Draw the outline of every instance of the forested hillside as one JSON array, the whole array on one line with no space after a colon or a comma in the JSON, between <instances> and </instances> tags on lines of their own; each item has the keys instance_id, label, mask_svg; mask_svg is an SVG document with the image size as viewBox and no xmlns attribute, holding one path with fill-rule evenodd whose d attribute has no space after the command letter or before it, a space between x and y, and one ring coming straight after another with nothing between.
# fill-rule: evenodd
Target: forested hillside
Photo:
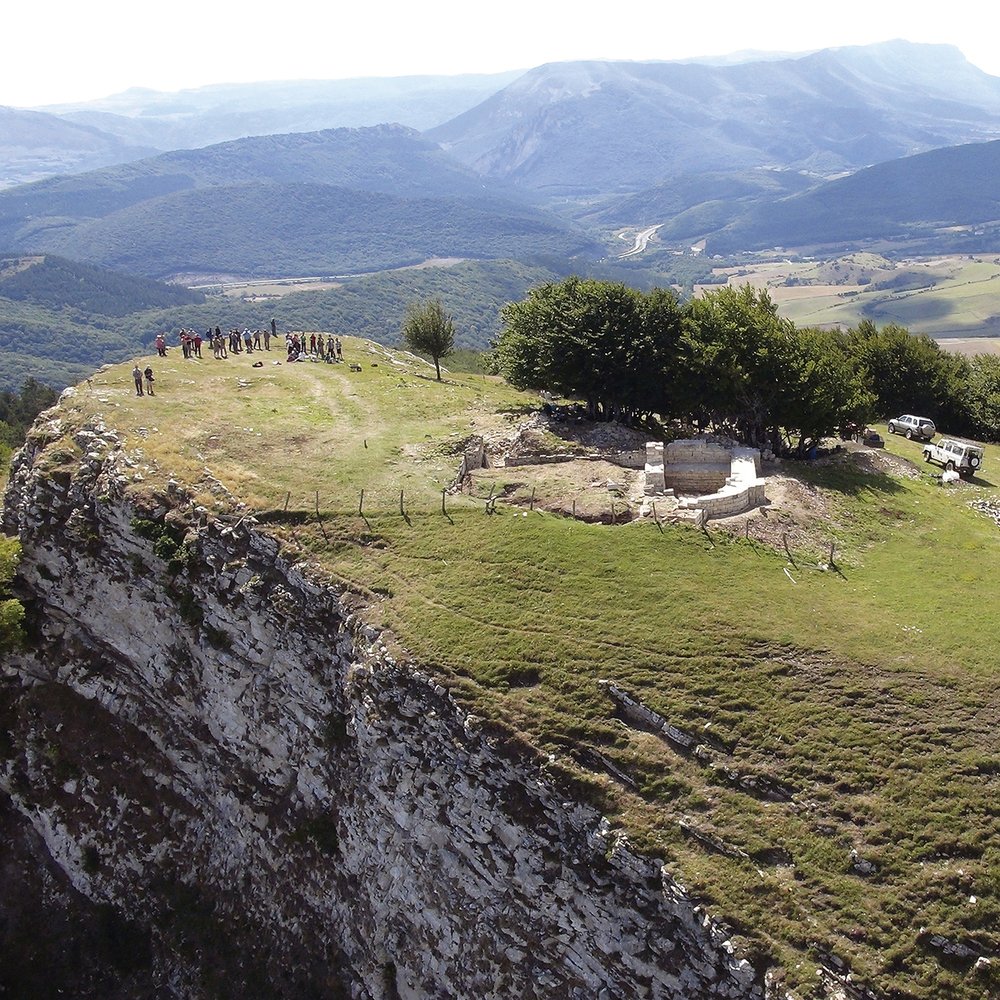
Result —
<instances>
[{"instance_id":1,"label":"forested hillside","mask_svg":"<svg viewBox=\"0 0 1000 1000\"><path fill-rule=\"evenodd\" d=\"M177 344L175 334L181 327L205 331L209 326L263 328L274 318L280 330L319 330L364 337L386 344L397 344L408 306L415 301L439 297L457 322L456 346L482 351L499 332L499 312L504 303L522 298L532 285L563 276L562 270L507 261L467 262L456 265L370 275L325 292L307 291L290 294L277 301L248 302L225 296L205 296L187 289L129 277L51 257L22 260L19 269L10 261L0 275L0 389L19 387L30 375L57 388L82 381L101 365L151 353L156 334L166 331L170 345ZM151 289L161 297L160 307L135 308L138 302L152 303ZM104 288L102 297L93 288Z\"/></svg>"},{"instance_id":2,"label":"forested hillside","mask_svg":"<svg viewBox=\"0 0 1000 1000\"><path fill-rule=\"evenodd\" d=\"M56 311L68 312L75 317L85 318L95 315L118 317L145 310L196 304L206 301L203 293L177 285L168 285L155 280L133 277L75 262L53 255L0 260L0 296L6 299Z\"/></svg>"},{"instance_id":3,"label":"forested hillside","mask_svg":"<svg viewBox=\"0 0 1000 1000\"><path fill-rule=\"evenodd\" d=\"M105 217L68 226L57 221L51 228L32 233L29 244L117 270L154 277L231 275L246 278L351 274L415 264L433 257L524 257L540 254L573 255L600 252L582 232L544 212L517 204L465 198L406 198L311 183L279 184L250 183L185 191L140 203Z\"/></svg>"},{"instance_id":4,"label":"forested hillside","mask_svg":"<svg viewBox=\"0 0 1000 1000\"><path fill-rule=\"evenodd\" d=\"M725 253L735 249L752 250L776 245L800 247L821 244L858 244L876 240L895 239L930 246L956 237L936 230L957 226L971 226L983 230L974 246L983 253L1000 245L997 221L1000 217L1000 140L936 150L876 165L792 197L753 208L745 217L709 237L707 251Z\"/></svg>"},{"instance_id":5,"label":"forested hillside","mask_svg":"<svg viewBox=\"0 0 1000 1000\"><path fill-rule=\"evenodd\" d=\"M511 199L504 185L480 178L412 130L390 126L248 139L199 150L181 151L130 164L0 192L0 245L19 253L54 252L109 268L160 278L178 275L276 277L366 272L415 263L434 256L489 258L553 254L565 257L602 252L582 231L518 197Z\"/></svg>"},{"instance_id":6,"label":"forested hillside","mask_svg":"<svg viewBox=\"0 0 1000 1000\"><path fill-rule=\"evenodd\" d=\"M731 174L714 173L678 175L650 188L601 204L596 210L590 206L581 208L577 216L581 223L612 228L623 226L644 227L653 224L662 224L657 236L661 240L695 238L742 218L750 206L759 202L768 203L821 184L819 179L797 171L759 169Z\"/></svg>"},{"instance_id":7,"label":"forested hillside","mask_svg":"<svg viewBox=\"0 0 1000 1000\"><path fill-rule=\"evenodd\" d=\"M212 325L264 328L274 316L279 330L323 331L366 338L388 345L399 344L401 328L410 303L438 297L456 322L456 347L483 351L500 330L500 310L506 302L522 298L531 286L562 274L548 267L507 261L466 262L451 266L388 272L361 278L324 292L304 291L287 295L278 301L250 303L228 297L212 296L204 305L151 312L135 317L135 337L148 343L160 329L174 330L182 326L202 328Z\"/></svg>"},{"instance_id":8,"label":"forested hillside","mask_svg":"<svg viewBox=\"0 0 1000 1000\"><path fill-rule=\"evenodd\" d=\"M193 150L179 150L82 174L52 179L0 192L0 242L13 240L26 219L50 217L73 219L101 217L147 199L180 190L253 182L271 183L310 182L409 196L474 195L502 190L495 182L486 182L411 129L396 125L248 138Z\"/></svg>"},{"instance_id":9,"label":"forested hillside","mask_svg":"<svg viewBox=\"0 0 1000 1000\"><path fill-rule=\"evenodd\" d=\"M25 258L0 259L0 389L18 388L29 377L56 388L79 382L104 363L121 360L148 349L139 338L135 316L149 310L180 307L191 308L206 300L203 294L178 286L171 286L143 278L134 278L49 255Z\"/></svg>"}]
</instances>

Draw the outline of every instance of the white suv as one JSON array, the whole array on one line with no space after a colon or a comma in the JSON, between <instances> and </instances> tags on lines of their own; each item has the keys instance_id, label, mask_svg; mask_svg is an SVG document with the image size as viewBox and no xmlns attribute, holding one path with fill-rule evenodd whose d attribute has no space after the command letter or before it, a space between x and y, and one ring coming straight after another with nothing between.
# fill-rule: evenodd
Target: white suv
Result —
<instances>
[{"instance_id":1,"label":"white suv","mask_svg":"<svg viewBox=\"0 0 1000 1000\"><path fill-rule=\"evenodd\" d=\"M934 423L927 418L905 414L888 421L888 431L893 434L903 433L908 440L915 438L930 441L937 432Z\"/></svg>"},{"instance_id":2,"label":"white suv","mask_svg":"<svg viewBox=\"0 0 1000 1000\"><path fill-rule=\"evenodd\" d=\"M943 466L947 470L957 471L961 476L972 476L981 470L984 453L983 448L953 439L942 438L935 444L926 444L923 450L925 462L935 462Z\"/></svg>"}]
</instances>

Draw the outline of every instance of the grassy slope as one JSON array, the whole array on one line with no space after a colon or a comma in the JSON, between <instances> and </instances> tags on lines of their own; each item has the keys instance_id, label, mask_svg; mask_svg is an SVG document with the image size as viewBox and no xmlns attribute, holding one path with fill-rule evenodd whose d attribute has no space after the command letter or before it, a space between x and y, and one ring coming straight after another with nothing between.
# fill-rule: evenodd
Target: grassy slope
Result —
<instances>
[{"instance_id":1,"label":"grassy slope","mask_svg":"<svg viewBox=\"0 0 1000 1000\"><path fill-rule=\"evenodd\" d=\"M881 991L922 998L978 998L999 986L995 973L973 971L971 960L941 958L933 933L995 953L1000 946L1000 834L994 617L985 601L1000 588L1000 535L994 521L975 516L967 501L992 496L1000 454L987 449L986 479L945 490L923 471L914 479L865 474L849 464L801 469L827 511L840 573L815 568L826 552L796 552L796 566L756 543L672 528L643 523L614 528L503 508L492 518L471 497L449 497L447 518L441 512L441 491L458 467L457 444L502 412L521 413L526 397L482 376L429 381L426 366L396 365L377 348L348 339L344 354L364 369L305 364L251 369L248 360L159 365L156 398L134 398L127 365L113 369L66 404L84 415L97 413L127 433L127 449L138 455L139 493L172 473L196 483L206 468L259 513L263 524L336 578L372 598L371 617L393 630L414 661L436 673L467 706L537 747L553 777L570 781L600 804L638 845L657 854L711 911L728 919L751 954L775 955L804 996L824 955L836 954ZM623 722L597 682L612 679L709 746L710 766ZM792 802L771 801L741 789L732 776L766 775L794 791ZM877 867L867 878L852 871L852 849ZM918 445L893 438L889 448L919 459ZM200 501L219 504L204 486ZM362 487L366 521L357 515ZM312 515L318 497L322 529Z\"/></svg>"},{"instance_id":2,"label":"grassy slope","mask_svg":"<svg viewBox=\"0 0 1000 1000\"><path fill-rule=\"evenodd\" d=\"M842 265L838 275L830 262L791 262L760 266L761 275L755 276L753 266L730 278L732 283L766 284L781 313L801 327L837 323L852 326L867 317L880 326L894 321L915 332L937 337L995 336L1000 328L1000 258L989 256L936 258L927 263L902 264L897 267L864 270L871 283L857 285L855 276L847 277L848 265ZM801 283L786 287L783 283L789 275ZM850 260L862 255L854 254L840 260Z\"/></svg>"}]
</instances>

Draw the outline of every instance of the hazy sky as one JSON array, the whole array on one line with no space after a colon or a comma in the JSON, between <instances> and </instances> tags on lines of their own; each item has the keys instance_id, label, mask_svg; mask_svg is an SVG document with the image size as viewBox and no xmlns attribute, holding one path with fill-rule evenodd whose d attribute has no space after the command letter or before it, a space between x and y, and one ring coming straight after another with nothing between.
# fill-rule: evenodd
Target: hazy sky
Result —
<instances>
[{"instance_id":1,"label":"hazy sky","mask_svg":"<svg viewBox=\"0 0 1000 1000\"><path fill-rule=\"evenodd\" d=\"M913 42L945 42L957 45L971 62L1000 77L1000 4L995 0L906 0L843 0L834 4L810 4L801 0L631 0L597 3L580 0L512 0L480 6L465 0L352 0L287 0L266 5L228 0L177 0L162 4L139 4L132 0L50 0L46 4L10 3L4 10L4 56L0 63L0 105L25 107L98 98L135 86L171 91L221 82L501 71L572 59L673 59L754 49L790 52L903 38Z\"/></svg>"}]
</instances>

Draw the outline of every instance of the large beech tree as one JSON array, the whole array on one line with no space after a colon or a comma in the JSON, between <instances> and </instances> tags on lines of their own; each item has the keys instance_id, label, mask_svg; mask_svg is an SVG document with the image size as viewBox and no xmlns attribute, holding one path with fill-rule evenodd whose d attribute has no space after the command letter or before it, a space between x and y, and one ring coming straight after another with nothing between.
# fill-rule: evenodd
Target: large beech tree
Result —
<instances>
[{"instance_id":1,"label":"large beech tree","mask_svg":"<svg viewBox=\"0 0 1000 1000\"><path fill-rule=\"evenodd\" d=\"M792 322L781 318L767 291L747 284L739 288L725 287L689 302L685 308L684 360L681 367L689 373L687 402L692 416L754 446L802 454L848 422L865 423L873 414L874 396L865 389L863 377L853 364L845 336L837 332L796 328Z\"/></svg>"},{"instance_id":2,"label":"large beech tree","mask_svg":"<svg viewBox=\"0 0 1000 1000\"><path fill-rule=\"evenodd\" d=\"M506 305L500 314L506 328L493 346L492 361L495 370L518 388L543 390L585 400L594 419L636 419L654 412L669 412L669 384L663 377L674 357L681 330L680 309L672 291L657 290L647 295L619 283L572 277L560 283L547 283L531 290L523 301Z\"/></svg>"}]
</instances>

